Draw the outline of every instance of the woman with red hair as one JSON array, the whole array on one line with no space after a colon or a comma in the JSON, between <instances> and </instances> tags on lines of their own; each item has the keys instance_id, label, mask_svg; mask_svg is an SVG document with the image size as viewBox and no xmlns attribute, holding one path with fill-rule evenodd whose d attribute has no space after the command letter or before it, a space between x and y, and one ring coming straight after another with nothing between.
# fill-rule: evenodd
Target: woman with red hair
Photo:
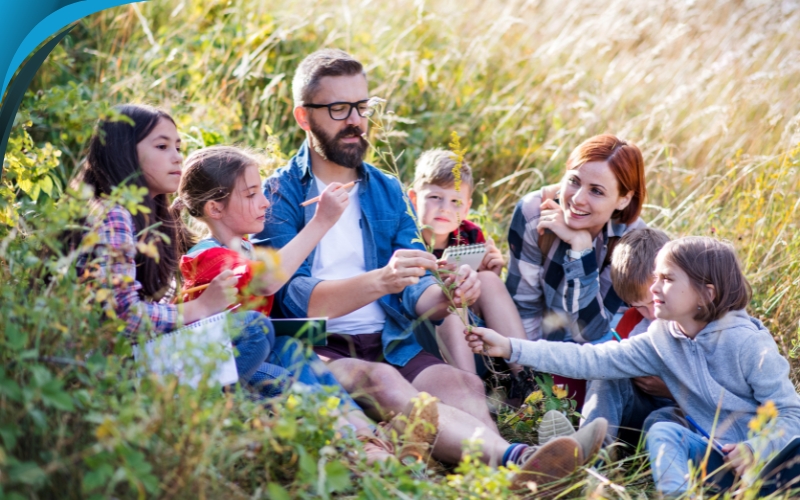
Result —
<instances>
[{"instance_id":1,"label":"woman with red hair","mask_svg":"<svg viewBox=\"0 0 800 500\"><path fill-rule=\"evenodd\" d=\"M544 339L584 343L605 340L610 336L610 321L623 303L612 288L609 264L614 245L625 233L646 225L639 217L646 193L642 153L636 145L609 134L591 137L573 150L566 163L566 169L556 200L546 199L541 190L529 193L520 200L515 208L509 233L510 258L508 268L507 287L519 311L529 340ZM583 388L570 387L571 393L578 389L577 399L582 400Z\"/></svg>"}]
</instances>

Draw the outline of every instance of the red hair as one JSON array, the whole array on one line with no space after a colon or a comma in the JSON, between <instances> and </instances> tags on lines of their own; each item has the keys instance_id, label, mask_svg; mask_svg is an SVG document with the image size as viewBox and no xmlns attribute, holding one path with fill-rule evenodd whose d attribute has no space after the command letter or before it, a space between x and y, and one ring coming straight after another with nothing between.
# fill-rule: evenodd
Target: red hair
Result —
<instances>
[{"instance_id":1,"label":"red hair","mask_svg":"<svg viewBox=\"0 0 800 500\"><path fill-rule=\"evenodd\" d=\"M612 218L624 224L630 224L639 217L646 194L646 189L643 158L640 150L635 144L624 141L611 134L605 134L592 137L581 144L571 152L566 164L567 170L576 169L588 162L606 162L617 180L620 196L625 196L630 192L634 193L627 207L622 210L613 212Z\"/></svg>"}]
</instances>

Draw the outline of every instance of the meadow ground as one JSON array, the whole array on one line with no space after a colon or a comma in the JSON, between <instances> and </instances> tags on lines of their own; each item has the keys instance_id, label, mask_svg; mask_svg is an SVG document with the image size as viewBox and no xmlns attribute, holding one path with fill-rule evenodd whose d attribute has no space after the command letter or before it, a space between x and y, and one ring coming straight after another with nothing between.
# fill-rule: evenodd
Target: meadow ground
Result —
<instances>
[{"instance_id":1,"label":"meadow ground","mask_svg":"<svg viewBox=\"0 0 800 500\"><path fill-rule=\"evenodd\" d=\"M234 143L268 150L276 165L293 154L303 139L291 116L291 77L303 55L323 46L344 48L366 63L373 94L387 99L386 129L372 128L371 139L383 152L392 147L397 165L387 165L374 150L369 160L384 168L397 168L403 181L410 181L414 159L427 147L447 147L452 131L458 132L478 179L473 216L498 241L503 241L515 200L536 187L559 180L568 151L589 136L609 131L636 142L644 152L649 194L643 218L674 236L707 234L734 242L755 292L750 311L771 329L782 353L791 360L793 382L800 383L800 322L800 213L800 3L793 1L540 0L508 2L393 0L279 2L270 0L155 0L105 11L82 20L45 62L22 106L9 145L0 191L0 251L4 318L0 342L5 371L0 371L0 466L2 491L45 496L63 487L71 496L112 494L123 496L281 495L426 496L447 498L504 494L504 482L469 461L448 475L396 470L382 474L359 465L349 477L318 401L281 402L281 411L269 413L238 399L224 402L153 384L135 394L115 386L109 377L128 369L104 357L97 368L41 360L100 346L127 348L104 329L62 261L25 260L47 245L54 221L72 221L80 203L68 215L55 205L80 160L94 122L114 104L133 100L168 107L185 139L186 151L217 143ZM644 459L636 456L600 470L614 485L584 473L574 495L634 497L653 493ZM67 274L62 281L40 284L29 269L38 265ZM75 337L92 324L93 341Z\"/></svg>"}]
</instances>

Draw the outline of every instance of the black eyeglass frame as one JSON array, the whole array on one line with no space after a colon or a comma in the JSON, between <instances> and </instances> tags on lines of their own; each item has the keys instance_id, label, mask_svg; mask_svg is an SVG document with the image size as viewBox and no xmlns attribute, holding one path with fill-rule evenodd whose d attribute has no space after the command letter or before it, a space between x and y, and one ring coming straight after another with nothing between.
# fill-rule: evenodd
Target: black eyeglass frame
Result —
<instances>
[{"instance_id":1,"label":"black eyeglass frame","mask_svg":"<svg viewBox=\"0 0 800 500\"><path fill-rule=\"evenodd\" d=\"M368 106L363 115L357 107L362 104L368 104L369 99L366 99L355 102L335 102L327 104L303 104L303 107L315 109L327 108L331 119L337 121L342 121L346 120L351 116L353 109L355 109L359 117L368 117L369 109ZM349 105L350 107L346 115L342 118L335 118L333 115L332 107L337 105Z\"/></svg>"}]
</instances>

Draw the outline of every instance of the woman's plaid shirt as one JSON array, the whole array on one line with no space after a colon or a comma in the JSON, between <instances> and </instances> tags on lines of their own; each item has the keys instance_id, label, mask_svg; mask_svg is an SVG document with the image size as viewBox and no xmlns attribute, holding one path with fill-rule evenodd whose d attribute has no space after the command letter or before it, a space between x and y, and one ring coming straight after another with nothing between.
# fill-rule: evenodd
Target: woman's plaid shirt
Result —
<instances>
[{"instance_id":1,"label":"woman's plaid shirt","mask_svg":"<svg viewBox=\"0 0 800 500\"><path fill-rule=\"evenodd\" d=\"M519 311L528 339L569 340L582 343L598 340L610 331L609 321L623 304L611 285L610 266L601 266L605 260L609 238L613 236L620 237L631 230L647 226L640 218L628 226L610 220L595 240L592 251L580 259L572 261L565 254L570 245L557 238L544 259L538 243L539 236L537 230L542 199L540 190L528 194L519 201L514 212L509 232L510 255L506 285Z\"/></svg>"}]
</instances>

